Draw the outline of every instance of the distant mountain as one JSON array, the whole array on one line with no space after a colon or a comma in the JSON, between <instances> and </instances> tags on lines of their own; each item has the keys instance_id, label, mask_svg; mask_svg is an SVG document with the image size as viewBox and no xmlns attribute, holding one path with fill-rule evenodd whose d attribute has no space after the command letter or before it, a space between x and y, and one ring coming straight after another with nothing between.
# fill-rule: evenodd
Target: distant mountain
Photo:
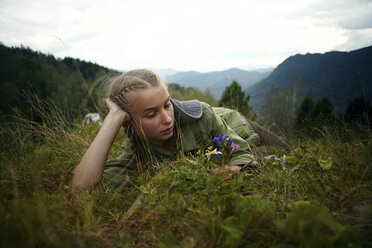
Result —
<instances>
[{"instance_id":1,"label":"distant mountain","mask_svg":"<svg viewBox=\"0 0 372 248\"><path fill-rule=\"evenodd\" d=\"M251 96L250 102L256 109L262 102L265 90L272 84L279 86L282 90L288 88L291 82L291 78L295 77L299 79L303 91L315 99L328 96L335 108L335 112L339 113L345 110L346 106L355 98L363 95L372 103L372 45L361 49L349 52L329 52L322 54L315 54L297 55L289 57L276 68L268 77L257 83L251 86L246 88L246 92Z\"/></svg>"},{"instance_id":2,"label":"distant mountain","mask_svg":"<svg viewBox=\"0 0 372 248\"><path fill-rule=\"evenodd\" d=\"M242 88L246 88L263 79L270 74L271 70L259 71L247 71L235 68L223 71L218 71L203 73L194 71L182 72L167 76L166 79L168 83L176 83L184 87L193 87L197 88L201 90L209 89L214 96L218 99L220 98L226 86L228 86L233 80L237 80L241 84Z\"/></svg>"},{"instance_id":3,"label":"distant mountain","mask_svg":"<svg viewBox=\"0 0 372 248\"><path fill-rule=\"evenodd\" d=\"M150 69L153 71L159 75L160 75L165 78L167 76L169 76L179 73L179 71L169 68L165 68L167 69Z\"/></svg>"}]
</instances>

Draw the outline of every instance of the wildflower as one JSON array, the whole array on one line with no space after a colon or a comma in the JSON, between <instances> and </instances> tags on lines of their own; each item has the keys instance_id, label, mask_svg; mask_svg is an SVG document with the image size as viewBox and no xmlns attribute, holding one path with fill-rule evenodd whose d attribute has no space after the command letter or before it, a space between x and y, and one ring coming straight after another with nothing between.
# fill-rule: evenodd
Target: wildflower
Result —
<instances>
[{"instance_id":1,"label":"wildflower","mask_svg":"<svg viewBox=\"0 0 372 248\"><path fill-rule=\"evenodd\" d=\"M227 146L225 145L232 146L230 145L234 142L233 141L230 137L226 136L226 132L223 132L222 136L218 136L214 138L213 139L213 143L214 141L217 145L218 147L218 151L219 149L220 151L222 146Z\"/></svg>"},{"instance_id":2,"label":"wildflower","mask_svg":"<svg viewBox=\"0 0 372 248\"><path fill-rule=\"evenodd\" d=\"M216 148L212 151L208 151L205 155L207 156L207 160L209 161L212 155L222 155L222 152L216 150L218 149Z\"/></svg>"},{"instance_id":3,"label":"wildflower","mask_svg":"<svg viewBox=\"0 0 372 248\"><path fill-rule=\"evenodd\" d=\"M202 154L201 153L201 150L200 149L195 153L198 155Z\"/></svg>"},{"instance_id":4,"label":"wildflower","mask_svg":"<svg viewBox=\"0 0 372 248\"><path fill-rule=\"evenodd\" d=\"M230 145L230 147L233 142L233 140L229 137L227 137L226 139L226 143L225 141L226 145Z\"/></svg>"},{"instance_id":5,"label":"wildflower","mask_svg":"<svg viewBox=\"0 0 372 248\"><path fill-rule=\"evenodd\" d=\"M231 144L231 147L235 149L235 150L239 150L240 149L240 145L239 144L235 144L233 141Z\"/></svg>"},{"instance_id":6,"label":"wildflower","mask_svg":"<svg viewBox=\"0 0 372 248\"><path fill-rule=\"evenodd\" d=\"M213 146L210 146L206 149L211 150L213 149Z\"/></svg>"},{"instance_id":7,"label":"wildflower","mask_svg":"<svg viewBox=\"0 0 372 248\"><path fill-rule=\"evenodd\" d=\"M215 142L217 144L218 148L218 150L221 150L221 144L222 146L225 142L227 137L226 138L226 134L224 131L222 136L218 136L213 138L213 142Z\"/></svg>"}]
</instances>

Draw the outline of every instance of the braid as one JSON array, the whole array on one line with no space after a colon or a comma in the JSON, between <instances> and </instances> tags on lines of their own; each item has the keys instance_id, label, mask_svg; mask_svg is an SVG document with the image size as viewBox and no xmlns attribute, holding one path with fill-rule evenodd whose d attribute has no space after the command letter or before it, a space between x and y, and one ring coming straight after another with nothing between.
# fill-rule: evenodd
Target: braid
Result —
<instances>
[{"instance_id":1,"label":"braid","mask_svg":"<svg viewBox=\"0 0 372 248\"><path fill-rule=\"evenodd\" d=\"M157 86L161 83L166 83L161 79L154 73L148 70L144 69L140 69L138 70L133 70L123 74L113 79L110 85L109 94L109 99L114 102L124 110L127 111L130 109L130 104L128 100L128 93L140 89L152 86Z\"/></svg>"},{"instance_id":2,"label":"braid","mask_svg":"<svg viewBox=\"0 0 372 248\"><path fill-rule=\"evenodd\" d=\"M128 113L132 108L130 100L128 94L133 91L153 86L156 87L163 83L166 87L165 81L158 76L150 70L142 69L132 70L122 74L112 79L110 83L109 89L108 98L115 103L122 109ZM138 159L140 154L138 149L138 145L134 133L128 132L127 128L129 142L130 141L133 158Z\"/></svg>"}]
</instances>

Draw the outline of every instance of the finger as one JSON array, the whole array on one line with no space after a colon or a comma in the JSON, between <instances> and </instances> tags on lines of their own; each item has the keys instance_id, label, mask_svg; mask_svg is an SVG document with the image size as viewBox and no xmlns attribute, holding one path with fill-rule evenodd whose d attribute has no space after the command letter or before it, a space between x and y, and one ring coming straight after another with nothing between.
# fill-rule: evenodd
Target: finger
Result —
<instances>
[{"instance_id":1,"label":"finger","mask_svg":"<svg viewBox=\"0 0 372 248\"><path fill-rule=\"evenodd\" d=\"M108 97L106 100L106 105L108 109L111 109L113 107L114 103L115 102L112 102Z\"/></svg>"},{"instance_id":2,"label":"finger","mask_svg":"<svg viewBox=\"0 0 372 248\"><path fill-rule=\"evenodd\" d=\"M232 166L229 166L229 170L234 171L239 171L243 168L241 166L237 166L236 165Z\"/></svg>"},{"instance_id":3,"label":"finger","mask_svg":"<svg viewBox=\"0 0 372 248\"><path fill-rule=\"evenodd\" d=\"M106 99L106 104L108 109L111 110L118 110L123 111L123 109L118 105L110 99L108 99L110 98Z\"/></svg>"}]
</instances>

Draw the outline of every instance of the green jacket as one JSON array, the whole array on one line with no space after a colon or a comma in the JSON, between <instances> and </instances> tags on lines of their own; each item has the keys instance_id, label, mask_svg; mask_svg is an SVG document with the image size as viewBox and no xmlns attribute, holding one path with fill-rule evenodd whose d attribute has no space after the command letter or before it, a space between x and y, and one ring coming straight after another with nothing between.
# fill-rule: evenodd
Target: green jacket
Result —
<instances>
[{"instance_id":1,"label":"green jacket","mask_svg":"<svg viewBox=\"0 0 372 248\"><path fill-rule=\"evenodd\" d=\"M235 143L240 145L240 149L232 151L230 158L230 165L244 165L248 163L257 164L253 155L252 155L250 146L256 146L260 144L259 137L253 130L247 120L236 111L230 109L219 107L212 107L206 103L197 101L179 101L172 99L176 122L179 128L177 134L179 146L177 150L170 150L151 144L147 143L136 135L135 140L138 148L139 158L134 158L133 154L128 144L123 144L124 151L118 158L107 160L106 167L104 173L105 182L107 182L115 187L123 185L138 174L139 171L147 166L160 166L165 162L171 160L179 152L186 154L190 153L194 154L199 150L205 151L208 147L213 146L213 138L222 135L224 131Z\"/></svg>"}]
</instances>

